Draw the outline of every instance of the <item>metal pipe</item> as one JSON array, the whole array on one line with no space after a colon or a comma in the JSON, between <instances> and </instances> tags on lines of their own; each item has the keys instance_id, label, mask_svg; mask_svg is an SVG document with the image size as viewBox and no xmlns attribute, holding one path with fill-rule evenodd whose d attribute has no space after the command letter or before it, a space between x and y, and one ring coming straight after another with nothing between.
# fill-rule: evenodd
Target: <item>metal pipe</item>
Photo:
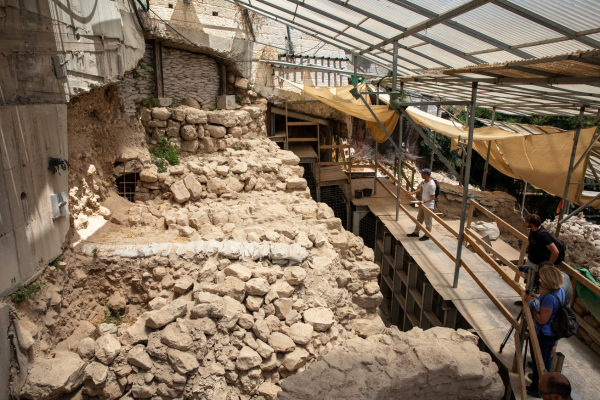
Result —
<instances>
[{"instance_id":1,"label":"metal pipe","mask_svg":"<svg viewBox=\"0 0 600 400\"><path fill-rule=\"evenodd\" d=\"M363 102L366 106L375 120L386 135L387 137L398 153L402 153L400 149L395 142L394 142L384 126L374 112L366 100L363 96L364 95L360 95L360 97Z\"/></svg>"},{"instance_id":2,"label":"metal pipe","mask_svg":"<svg viewBox=\"0 0 600 400\"><path fill-rule=\"evenodd\" d=\"M467 150L467 162L465 170L465 175L463 193L463 207L460 224L456 260L453 288L457 288L462 254L462 247L464 236L466 214L467 212L469 183L472 155L472 147L474 135L474 120L476 107L477 89L478 84L473 82L472 86L471 111L469 122L468 147Z\"/></svg>"},{"instance_id":3,"label":"metal pipe","mask_svg":"<svg viewBox=\"0 0 600 400\"><path fill-rule=\"evenodd\" d=\"M398 41L394 41L393 44L393 52L392 73L392 92L395 92L397 88L397 78L398 56ZM402 99L399 100L402 101Z\"/></svg>"},{"instance_id":4,"label":"metal pipe","mask_svg":"<svg viewBox=\"0 0 600 400\"><path fill-rule=\"evenodd\" d=\"M397 186L396 209L396 221L399 221L399 207L400 203L401 183L401 171L402 159L400 155L399 154L398 163L398 177ZM399 145L401 148L402 144L403 128L403 115L400 115L399 124L400 122L399 131Z\"/></svg>"},{"instance_id":5,"label":"metal pipe","mask_svg":"<svg viewBox=\"0 0 600 400\"><path fill-rule=\"evenodd\" d=\"M569 219L574 216L582 210L590 205L599 198L600 198L600 191L598 194L589 201L577 209L561 220L560 221L559 223L563 223Z\"/></svg>"},{"instance_id":6,"label":"metal pipe","mask_svg":"<svg viewBox=\"0 0 600 400\"><path fill-rule=\"evenodd\" d=\"M431 151L430 169L431 171L433 168L434 156L434 152L433 147ZM433 144L435 148L437 137L437 132L434 132L434 137Z\"/></svg>"},{"instance_id":7,"label":"metal pipe","mask_svg":"<svg viewBox=\"0 0 600 400\"><path fill-rule=\"evenodd\" d=\"M595 136L595 137L586 149L584 153L573 167L573 170L576 170L580 164L583 160L588 154L592 149L596 143L600 138L600 134L599 134Z\"/></svg>"},{"instance_id":8,"label":"metal pipe","mask_svg":"<svg viewBox=\"0 0 600 400\"><path fill-rule=\"evenodd\" d=\"M288 42L288 49L287 49L289 54L294 54L293 44L291 34L291 30L289 25L286 25Z\"/></svg>"},{"instance_id":9,"label":"metal pipe","mask_svg":"<svg viewBox=\"0 0 600 400\"><path fill-rule=\"evenodd\" d=\"M565 185L565 189L563 194L564 204L560 211L557 226L556 225L555 236L558 238L560 234L560 229L562 225L561 221L566 211L567 204L566 201L570 187L571 176L573 171L573 166L580 133L583 116L585 110L585 106L581 106L579 116L574 136L573 142L572 152L570 160L569 168Z\"/></svg>"},{"instance_id":10,"label":"metal pipe","mask_svg":"<svg viewBox=\"0 0 600 400\"><path fill-rule=\"evenodd\" d=\"M377 189L377 176L378 168L376 167L374 169L374 182L373 195L376 195ZM378 143L379 142L375 141L375 145L374 162L377 167L378 159L377 161L378 150Z\"/></svg>"},{"instance_id":11,"label":"metal pipe","mask_svg":"<svg viewBox=\"0 0 600 400\"><path fill-rule=\"evenodd\" d=\"M488 147L486 161L484 169L484 172L482 186L482 190L485 191L486 187L487 178L489 165L489 161L491 152L492 140L488 141ZM496 110L494 106L492 110L492 115L491 126L493 127L495 122Z\"/></svg>"},{"instance_id":12,"label":"metal pipe","mask_svg":"<svg viewBox=\"0 0 600 400\"><path fill-rule=\"evenodd\" d=\"M524 207L526 196L528 183L526 182L525 181L521 206L521 218L523 218L524 211Z\"/></svg>"}]
</instances>

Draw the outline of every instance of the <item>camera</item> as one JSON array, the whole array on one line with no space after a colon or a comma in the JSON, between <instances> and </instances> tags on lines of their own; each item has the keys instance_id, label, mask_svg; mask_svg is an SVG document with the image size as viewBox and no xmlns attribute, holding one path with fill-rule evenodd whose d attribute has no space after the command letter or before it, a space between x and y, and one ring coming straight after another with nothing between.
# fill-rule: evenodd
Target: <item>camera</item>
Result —
<instances>
[{"instance_id":1,"label":"camera","mask_svg":"<svg viewBox=\"0 0 600 400\"><path fill-rule=\"evenodd\" d=\"M523 273L526 286L526 293L529 294L532 292L538 292L540 288L541 282L539 278L539 272L538 268L533 267L525 265L518 266L519 271Z\"/></svg>"}]
</instances>

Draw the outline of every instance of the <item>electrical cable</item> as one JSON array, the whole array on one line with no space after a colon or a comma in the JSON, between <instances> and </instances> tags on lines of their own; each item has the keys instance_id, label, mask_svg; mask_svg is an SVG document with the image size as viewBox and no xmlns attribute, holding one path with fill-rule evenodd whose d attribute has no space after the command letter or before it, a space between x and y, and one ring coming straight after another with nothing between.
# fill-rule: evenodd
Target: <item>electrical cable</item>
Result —
<instances>
[{"instance_id":1,"label":"electrical cable","mask_svg":"<svg viewBox=\"0 0 600 400\"><path fill-rule=\"evenodd\" d=\"M144 32L149 32L152 30L150 29L145 27L142 21L137 8L135 4L134 0L130 0L130 3L136 15L138 21L141 27ZM148 11L143 8L143 4L138 0L138 1L142 7L143 11ZM149 4L148 7L149 9Z\"/></svg>"}]
</instances>

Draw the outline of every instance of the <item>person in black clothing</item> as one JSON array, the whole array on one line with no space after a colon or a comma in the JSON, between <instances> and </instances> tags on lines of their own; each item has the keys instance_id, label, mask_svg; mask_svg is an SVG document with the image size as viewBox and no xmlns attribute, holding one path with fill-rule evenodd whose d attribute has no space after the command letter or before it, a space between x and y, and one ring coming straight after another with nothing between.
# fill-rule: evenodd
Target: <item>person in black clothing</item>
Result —
<instances>
[{"instance_id":1,"label":"person in black clothing","mask_svg":"<svg viewBox=\"0 0 600 400\"><path fill-rule=\"evenodd\" d=\"M530 229L529 238L529 245L527 251L527 265L534 267L537 269L542 262L548 261L554 264L559 255L559 250L552 240L552 238L545 228L541 226L541 220L539 216L535 214L530 214L525 217L526 228Z\"/></svg>"}]
</instances>

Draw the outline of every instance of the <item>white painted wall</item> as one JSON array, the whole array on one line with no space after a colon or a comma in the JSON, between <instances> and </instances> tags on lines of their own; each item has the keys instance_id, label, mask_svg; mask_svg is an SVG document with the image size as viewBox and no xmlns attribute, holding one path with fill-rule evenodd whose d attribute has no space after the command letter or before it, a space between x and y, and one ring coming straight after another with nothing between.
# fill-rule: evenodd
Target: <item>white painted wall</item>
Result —
<instances>
[{"instance_id":1,"label":"white painted wall","mask_svg":"<svg viewBox=\"0 0 600 400\"><path fill-rule=\"evenodd\" d=\"M55 175L48 168L48 157L68 158L67 133L67 106L63 104L44 104L0 107L0 199L0 246L0 298L12 291L61 254L61 247L70 225L67 206L67 215L53 220L50 195L63 192L68 195L69 186L67 170Z\"/></svg>"}]
</instances>

